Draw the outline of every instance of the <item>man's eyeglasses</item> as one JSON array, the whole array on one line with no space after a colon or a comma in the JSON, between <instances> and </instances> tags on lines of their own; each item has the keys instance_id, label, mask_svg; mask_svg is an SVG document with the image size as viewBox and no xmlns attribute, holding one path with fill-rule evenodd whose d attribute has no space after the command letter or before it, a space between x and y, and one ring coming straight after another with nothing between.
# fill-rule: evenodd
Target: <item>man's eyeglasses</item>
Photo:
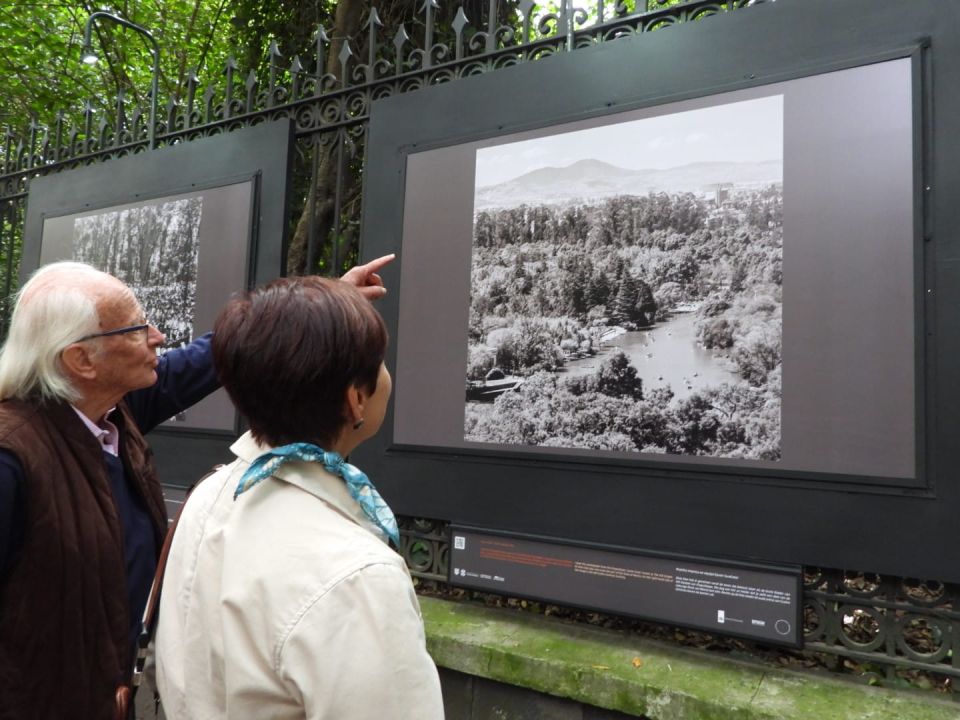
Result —
<instances>
[{"instance_id":1,"label":"man's eyeglasses","mask_svg":"<svg viewBox=\"0 0 960 720\"><path fill-rule=\"evenodd\" d=\"M149 322L140 324L124 327L108 331L86 335L74 342L82 342L96 338L105 337L135 333L147 330L150 326Z\"/></svg>"}]
</instances>

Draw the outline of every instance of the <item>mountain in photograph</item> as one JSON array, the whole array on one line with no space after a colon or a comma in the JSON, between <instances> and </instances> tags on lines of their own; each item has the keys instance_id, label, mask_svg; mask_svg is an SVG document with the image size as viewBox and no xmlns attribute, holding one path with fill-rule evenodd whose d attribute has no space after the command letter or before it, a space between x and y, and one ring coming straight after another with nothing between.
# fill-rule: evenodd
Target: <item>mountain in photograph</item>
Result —
<instances>
[{"instance_id":1,"label":"mountain in photograph","mask_svg":"<svg viewBox=\"0 0 960 720\"><path fill-rule=\"evenodd\" d=\"M665 169L628 169L594 159L584 159L563 167L543 167L499 184L477 188L475 196L475 212L489 209L518 207L522 205L559 205L573 202L592 201L618 196L642 196L652 193L692 192L708 195L714 193L717 185L731 185L741 189L756 188L782 183L783 171L782 159L757 162L716 161L692 163Z\"/></svg>"}]
</instances>

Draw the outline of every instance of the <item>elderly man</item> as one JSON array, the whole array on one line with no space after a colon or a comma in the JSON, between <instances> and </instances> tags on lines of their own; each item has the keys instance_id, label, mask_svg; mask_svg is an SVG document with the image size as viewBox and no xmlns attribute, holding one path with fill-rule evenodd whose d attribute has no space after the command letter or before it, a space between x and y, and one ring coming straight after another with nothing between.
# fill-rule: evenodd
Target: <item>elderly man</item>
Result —
<instances>
[{"instance_id":1,"label":"elderly man","mask_svg":"<svg viewBox=\"0 0 960 720\"><path fill-rule=\"evenodd\" d=\"M1 719L110 718L115 688L129 677L136 633L154 571L166 524L162 493L143 434L174 414L194 404L218 387L211 360L209 336L156 357L165 336L149 323L132 291L119 280L84 264L65 262L46 266L37 271L18 295L6 344L0 352L0 711ZM388 256L351 270L343 279L359 287L371 299L385 293L377 271L393 258Z\"/></svg>"}]
</instances>

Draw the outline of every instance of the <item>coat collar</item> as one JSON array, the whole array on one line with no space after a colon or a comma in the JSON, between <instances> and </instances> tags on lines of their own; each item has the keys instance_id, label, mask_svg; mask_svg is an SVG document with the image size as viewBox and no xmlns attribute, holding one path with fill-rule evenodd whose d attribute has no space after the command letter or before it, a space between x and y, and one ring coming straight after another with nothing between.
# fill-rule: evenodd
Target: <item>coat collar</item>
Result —
<instances>
[{"instance_id":1,"label":"coat collar","mask_svg":"<svg viewBox=\"0 0 960 720\"><path fill-rule=\"evenodd\" d=\"M351 497L343 480L325 470L320 464L300 461L290 461L283 464L269 479L275 479L296 487L321 500L338 512L381 539L381 531L366 517L359 504ZM260 444L253 437L249 430L233 443L230 449L243 465L232 473L238 479L250 464L254 462L260 455L270 450L273 446ZM254 493L256 488L249 492Z\"/></svg>"}]
</instances>

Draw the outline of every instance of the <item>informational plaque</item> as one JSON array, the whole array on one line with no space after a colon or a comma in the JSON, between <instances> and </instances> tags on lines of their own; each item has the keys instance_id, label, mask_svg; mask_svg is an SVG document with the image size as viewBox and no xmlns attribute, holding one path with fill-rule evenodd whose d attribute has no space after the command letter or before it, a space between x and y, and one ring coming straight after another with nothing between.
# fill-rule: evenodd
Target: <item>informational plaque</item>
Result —
<instances>
[{"instance_id":1,"label":"informational plaque","mask_svg":"<svg viewBox=\"0 0 960 720\"><path fill-rule=\"evenodd\" d=\"M451 528L449 581L452 585L609 612L795 647L803 644L800 619L802 578L799 567L722 562L710 558L567 544L562 541L501 534L480 529L455 526Z\"/></svg>"}]
</instances>

